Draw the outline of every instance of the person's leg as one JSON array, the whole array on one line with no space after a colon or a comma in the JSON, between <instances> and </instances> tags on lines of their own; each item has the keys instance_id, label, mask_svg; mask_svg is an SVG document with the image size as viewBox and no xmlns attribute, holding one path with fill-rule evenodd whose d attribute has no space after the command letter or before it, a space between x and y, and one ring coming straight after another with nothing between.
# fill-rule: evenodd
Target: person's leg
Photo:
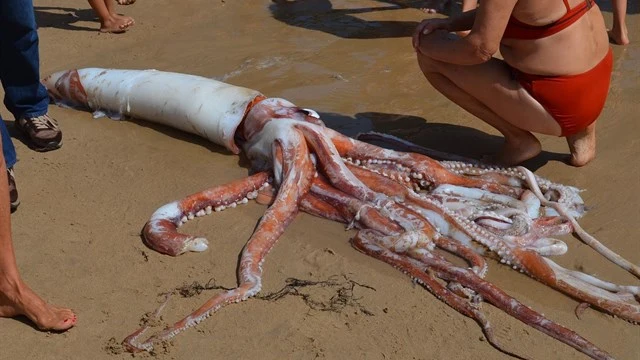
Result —
<instances>
[{"instance_id":1,"label":"person's leg","mask_svg":"<svg viewBox=\"0 0 640 360\"><path fill-rule=\"evenodd\" d=\"M47 113L49 101L47 91L40 82L39 64L38 37L32 0L2 0L0 4L0 31L2 40L0 44L1 63L0 74L5 93L4 102L7 108L17 119L26 116L39 116Z\"/></svg>"},{"instance_id":2,"label":"person's leg","mask_svg":"<svg viewBox=\"0 0 640 360\"><path fill-rule=\"evenodd\" d=\"M628 32L626 22L627 0L612 0L613 10L613 24L612 28L608 32L610 37L616 44L623 45L627 45L630 41L628 37Z\"/></svg>"},{"instance_id":3,"label":"person's leg","mask_svg":"<svg viewBox=\"0 0 640 360\"><path fill-rule=\"evenodd\" d=\"M67 330L76 324L76 316L70 309L60 308L48 304L31 290L21 279L17 266L12 242L11 227L11 220L8 195L8 184L4 176L0 176L0 317L12 317L23 315L33 321L38 328L45 330ZM0 174L7 172L4 156L0 155Z\"/></svg>"},{"instance_id":4,"label":"person's leg","mask_svg":"<svg viewBox=\"0 0 640 360\"><path fill-rule=\"evenodd\" d=\"M49 100L46 88L40 83L38 39L33 4L31 0L2 0L0 4L0 78L5 91L4 103L16 120L16 127L27 135L33 148L40 151L46 151L56 149L61 146L62 134L55 120L47 115Z\"/></svg>"},{"instance_id":5,"label":"person's leg","mask_svg":"<svg viewBox=\"0 0 640 360\"><path fill-rule=\"evenodd\" d=\"M119 14L116 12L115 7L115 1L113 0L104 0L105 2L105 6L106 6L109 13L113 18L124 21L127 25L128 27L133 26L135 22L133 18Z\"/></svg>"},{"instance_id":6,"label":"person's leg","mask_svg":"<svg viewBox=\"0 0 640 360\"><path fill-rule=\"evenodd\" d=\"M514 165L536 156L541 150L540 144L532 132L558 136L561 134L561 128L553 118L512 76L509 67L502 61L495 58L483 64L468 66L455 65L441 62L419 53L418 62L426 78L438 91L469 112L497 129L505 136L505 145L495 160L505 165ZM436 37L449 37L443 32L435 32L421 38L421 45L428 47L428 42Z\"/></svg>"},{"instance_id":7,"label":"person's leg","mask_svg":"<svg viewBox=\"0 0 640 360\"><path fill-rule=\"evenodd\" d=\"M13 171L13 167L17 161L16 151L7 128L1 116L0 117L0 138L2 145L2 151L5 161L5 165L8 170L7 172L7 176L9 183L9 197L10 207L12 212L16 210L20 203L14 175Z\"/></svg>"},{"instance_id":8,"label":"person's leg","mask_svg":"<svg viewBox=\"0 0 640 360\"><path fill-rule=\"evenodd\" d=\"M13 167L17 161L17 156L16 151L9 133L7 128L0 115L0 138L2 141L2 151L5 161L5 166L9 169Z\"/></svg>"},{"instance_id":9,"label":"person's leg","mask_svg":"<svg viewBox=\"0 0 640 360\"><path fill-rule=\"evenodd\" d=\"M101 25L100 32L119 33L125 32L129 27L133 25L133 19L131 18L118 15L114 16L115 12L113 8L114 0L88 0L88 2L99 18Z\"/></svg>"},{"instance_id":10,"label":"person's leg","mask_svg":"<svg viewBox=\"0 0 640 360\"><path fill-rule=\"evenodd\" d=\"M580 167L585 165L595 158L596 154L596 130L595 132L596 123L594 122L584 130L574 135L571 135L566 138L571 152L570 163L574 166Z\"/></svg>"}]
</instances>

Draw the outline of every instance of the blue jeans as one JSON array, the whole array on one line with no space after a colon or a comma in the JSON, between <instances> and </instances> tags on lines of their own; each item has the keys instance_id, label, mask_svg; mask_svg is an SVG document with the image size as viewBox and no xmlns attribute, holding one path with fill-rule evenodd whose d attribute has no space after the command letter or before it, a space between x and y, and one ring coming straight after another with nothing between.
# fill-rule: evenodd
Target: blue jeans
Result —
<instances>
[{"instance_id":1,"label":"blue jeans","mask_svg":"<svg viewBox=\"0 0 640 360\"><path fill-rule=\"evenodd\" d=\"M17 155L13 143L9 134L6 126L0 115L0 132L2 144L2 150L4 157L6 165L8 169L14 166L17 161Z\"/></svg>"},{"instance_id":2,"label":"blue jeans","mask_svg":"<svg viewBox=\"0 0 640 360\"><path fill-rule=\"evenodd\" d=\"M40 82L38 42L38 37L33 4L32 0L0 0L0 79L5 92L4 104L16 119L23 117L36 117L47 113L49 100L46 89ZM3 153L8 167L14 166L16 159L15 150L4 123L0 121L0 133L2 137Z\"/></svg>"}]
</instances>

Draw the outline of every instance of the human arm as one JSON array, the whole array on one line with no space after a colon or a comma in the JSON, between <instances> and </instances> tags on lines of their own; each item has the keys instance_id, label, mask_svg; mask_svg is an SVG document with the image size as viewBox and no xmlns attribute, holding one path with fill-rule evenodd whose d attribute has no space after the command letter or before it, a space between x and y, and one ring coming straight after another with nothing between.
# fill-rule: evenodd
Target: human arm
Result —
<instances>
[{"instance_id":1,"label":"human arm","mask_svg":"<svg viewBox=\"0 0 640 360\"><path fill-rule=\"evenodd\" d=\"M432 32L438 30L444 30L448 32L465 31L471 29L475 20L476 10L469 11L455 17L445 18L431 18L423 20L417 27L413 35L413 40L414 48L418 47L420 35L427 35Z\"/></svg>"},{"instance_id":2,"label":"human arm","mask_svg":"<svg viewBox=\"0 0 640 360\"><path fill-rule=\"evenodd\" d=\"M457 16L449 18L450 20L449 31L452 32L471 30L475 21L477 13L477 9L473 9L475 10L466 11Z\"/></svg>"},{"instance_id":3,"label":"human arm","mask_svg":"<svg viewBox=\"0 0 640 360\"><path fill-rule=\"evenodd\" d=\"M419 25L414 34L413 44L416 51L435 60L460 65L472 65L486 62L498 51L501 39L517 0L485 0L478 9L464 13L459 16L449 19L437 19L425 20ZM441 32L465 31L470 29L472 30L466 37L453 39L451 37L430 33Z\"/></svg>"}]
</instances>

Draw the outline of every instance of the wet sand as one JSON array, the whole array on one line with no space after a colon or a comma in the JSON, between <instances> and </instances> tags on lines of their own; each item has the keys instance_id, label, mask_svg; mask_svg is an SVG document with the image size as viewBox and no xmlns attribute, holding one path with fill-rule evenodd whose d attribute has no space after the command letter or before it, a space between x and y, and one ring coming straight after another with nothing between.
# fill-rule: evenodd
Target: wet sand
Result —
<instances>
[{"instance_id":1,"label":"wet sand","mask_svg":"<svg viewBox=\"0 0 640 360\"><path fill-rule=\"evenodd\" d=\"M20 163L15 167L22 204L12 218L17 257L24 279L50 302L71 306L80 315L77 327L64 334L43 334L21 321L0 318L0 359L130 359L114 345L138 327L142 315L156 308L164 293L194 281L205 285L212 277L219 286L235 286L237 257L265 207L251 204L191 222L182 231L207 236L212 242L210 251L173 258L150 251L140 240L140 229L157 206L199 190L246 176L247 161L194 137L145 124L92 119L90 113L51 107L64 132L64 146L56 152L35 153L15 137ZM328 125L350 135L369 130L387 132L426 146L474 157L498 149L501 141L495 132L436 93L422 77L415 62L408 35L424 14L414 9L396 7L385 1L303 1L277 8L268 1L142 1L118 10L136 18L137 25L125 35L98 34L98 25L85 1L36 0L43 74L74 67L153 68L215 77L317 110ZM356 286L342 312L314 310L299 297L287 296L277 301L251 300L222 309L208 320L181 335L155 355L163 359L420 359L507 358L485 342L478 326L439 301L392 267L354 251L343 225L300 214L266 260L263 293L278 291L289 277L318 281L345 276L368 287ZM628 19L633 43L625 48L616 46L612 88L598 128L598 158L586 168L571 168L560 161L568 150L564 139L541 136L545 153L529 165L539 175L588 190L582 194L591 211L581 222L585 229L633 262L640 263L637 223L640 218L640 130L638 98L640 91L640 17L636 4ZM579 321L574 314L576 301L492 261L488 278L525 303L563 325L573 329L620 359L639 359L640 327L589 309ZM485 309L504 347L533 359L578 359L583 355L486 305ZM571 249L558 262L619 283L638 284L636 280L574 239L566 237ZM215 294L214 289L189 297L174 296L164 313L163 321L174 322ZM314 301L327 302L340 288L335 286L302 288ZM4 119L12 120L3 108ZM612 13L605 12L608 24Z\"/></svg>"}]
</instances>

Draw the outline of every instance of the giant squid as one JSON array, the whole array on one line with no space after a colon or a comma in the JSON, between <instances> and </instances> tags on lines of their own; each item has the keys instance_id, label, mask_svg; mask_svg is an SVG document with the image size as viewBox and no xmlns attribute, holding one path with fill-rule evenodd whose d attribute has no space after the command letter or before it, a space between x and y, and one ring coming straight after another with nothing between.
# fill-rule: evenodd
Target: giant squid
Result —
<instances>
[{"instance_id":1,"label":"giant squid","mask_svg":"<svg viewBox=\"0 0 640 360\"><path fill-rule=\"evenodd\" d=\"M640 286L610 283L579 271L565 269L550 258L567 252L567 244L553 237L573 233L607 259L640 278L640 268L615 253L581 228L577 221L586 211L577 188L556 183L540 177L523 167L502 168L478 163L431 158L427 149L381 134L368 135L401 146L405 151L387 149L344 135L325 126L317 112L299 107L284 99L266 97L257 91L198 76L152 70L126 70L87 68L57 72L43 79L52 100L59 104L110 116L151 121L200 136L238 155L242 150L251 163L251 174L245 178L207 189L161 206L151 216L141 232L146 245L158 252L172 256L207 250L208 239L178 232L179 227L194 218L218 212L257 199L269 205L242 251L239 261L237 287L217 294L187 316L146 339L141 338L149 326L142 326L122 342L130 352L149 351L159 342L165 341L205 320L222 307L248 299L261 291L264 260L299 211L346 224L355 231L351 242L356 249L398 268L446 304L477 322L490 343L499 350L508 353L496 340L480 305L486 301L526 324L596 359L611 359L610 355L573 331L550 320L484 279L489 267L485 257L489 256L583 303L633 323L640 322ZM443 252L455 255L465 261L466 266L456 265Z\"/></svg>"}]
</instances>

